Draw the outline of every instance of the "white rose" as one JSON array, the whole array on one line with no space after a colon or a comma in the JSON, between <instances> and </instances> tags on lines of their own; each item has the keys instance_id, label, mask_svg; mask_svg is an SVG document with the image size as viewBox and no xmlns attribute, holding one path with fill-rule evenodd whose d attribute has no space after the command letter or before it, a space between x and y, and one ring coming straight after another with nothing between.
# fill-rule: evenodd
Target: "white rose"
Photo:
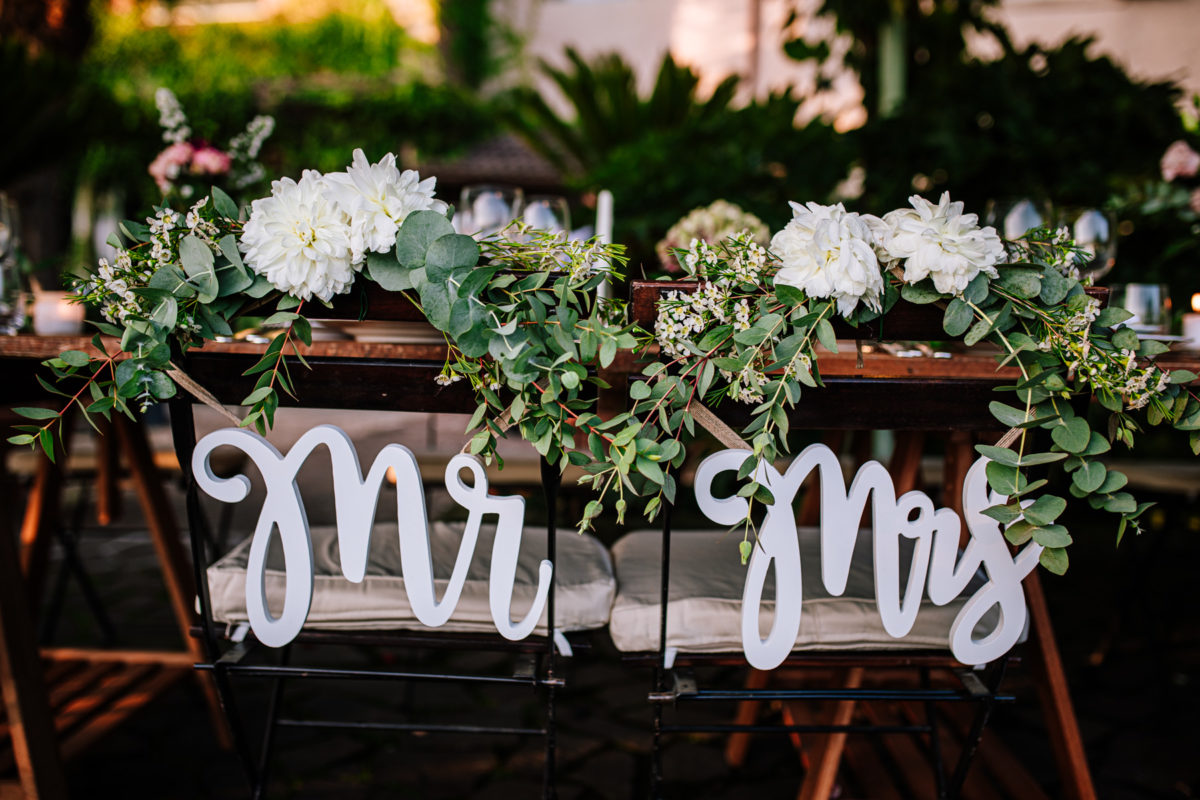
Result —
<instances>
[{"instance_id":1,"label":"white rose","mask_svg":"<svg viewBox=\"0 0 1200 800\"><path fill-rule=\"evenodd\" d=\"M436 178L421 181L418 173L413 170L400 171L395 165L395 154L388 154L376 164L370 164L361 149L354 149L352 166L344 172L325 175L331 197L340 209L350 217L352 260L361 265L366 252L387 252L394 246L399 226L409 214L419 210L433 210L443 214L447 211L447 203L433 198Z\"/></svg>"},{"instance_id":2,"label":"white rose","mask_svg":"<svg viewBox=\"0 0 1200 800\"><path fill-rule=\"evenodd\" d=\"M327 301L334 295L347 291L353 282L355 270L351 257L349 217L336 206L328 195L326 182L319 172L307 170L298 183L289 178L272 182L272 196L254 201L239 244L247 264L255 273L262 274L279 290L304 299L314 296Z\"/></svg>"},{"instance_id":3,"label":"white rose","mask_svg":"<svg viewBox=\"0 0 1200 800\"><path fill-rule=\"evenodd\" d=\"M775 283L794 286L814 298L834 297L843 316L850 314L860 301L875 311L880 310L884 282L876 251L872 226L879 222L878 218L845 211L842 204L823 206L810 202L805 207L793 202L794 218L771 239L771 249L783 264L775 277Z\"/></svg>"},{"instance_id":4,"label":"white rose","mask_svg":"<svg viewBox=\"0 0 1200 800\"><path fill-rule=\"evenodd\" d=\"M976 275L983 272L993 278L999 276L995 266L1005 258L1004 246L993 227L980 228L976 214L963 214L963 202L951 202L947 191L936 206L917 195L910 197L911 209L899 209L884 215L880 239L888 258L904 262L904 281L912 284L930 276L938 292L959 295Z\"/></svg>"}]
</instances>

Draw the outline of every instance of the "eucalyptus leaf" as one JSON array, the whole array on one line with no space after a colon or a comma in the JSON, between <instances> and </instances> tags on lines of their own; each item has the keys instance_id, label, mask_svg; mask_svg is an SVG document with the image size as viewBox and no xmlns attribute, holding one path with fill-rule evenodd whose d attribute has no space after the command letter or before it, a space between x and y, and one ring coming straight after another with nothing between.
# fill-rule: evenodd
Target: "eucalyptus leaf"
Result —
<instances>
[{"instance_id":1,"label":"eucalyptus leaf","mask_svg":"<svg viewBox=\"0 0 1200 800\"><path fill-rule=\"evenodd\" d=\"M397 234L395 256L399 263L409 268L424 267L428 248L433 242L442 237L454 233L454 228L446 217L438 212L427 210L419 210L406 217Z\"/></svg>"}]
</instances>

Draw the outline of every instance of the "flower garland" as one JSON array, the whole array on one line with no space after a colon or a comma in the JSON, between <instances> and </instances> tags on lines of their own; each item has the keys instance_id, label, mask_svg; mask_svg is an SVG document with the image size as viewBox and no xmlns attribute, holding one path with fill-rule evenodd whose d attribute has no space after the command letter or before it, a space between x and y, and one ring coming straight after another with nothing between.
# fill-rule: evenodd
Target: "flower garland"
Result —
<instances>
[{"instance_id":1,"label":"flower garland","mask_svg":"<svg viewBox=\"0 0 1200 800\"><path fill-rule=\"evenodd\" d=\"M230 332L239 318L252 314L284 328L246 375L258 375L244 423L269 428L282 392L294 392L287 359L312 341L304 304L325 303L363 279L406 294L447 341L447 358L437 382L469 381L478 401L469 452L495 457L497 441L513 427L553 464L581 466L594 493L579 526L585 529L610 504L621 522L633 498L644 498L647 519L677 496L675 475L707 407L728 399L752 407L742 432L754 450L739 472L742 497L769 503L770 489L753 481L754 465L789 452L788 409L821 384L816 346L836 352L835 316L855 325L879 317L900 301L941 305L947 336L998 345L1000 363L1020 370L1014 404L992 402L991 414L1014 431L997 445L976 447L988 459L988 483L1008 501L985 512L1002 522L1015 545L1031 539L1043 544L1042 563L1056 573L1066 569L1070 534L1058 521L1067 501L1046 491L1045 467L1057 463L1070 475L1070 494L1118 515L1120 535L1147 509L1123 489L1127 479L1098 460L1114 440L1133 446L1139 415L1190 433L1193 450L1200 450L1200 401L1185 386L1197 377L1180 369L1169 374L1147 360L1166 348L1120 326L1128 312L1100 307L1073 275L1081 253L1059 234L1044 230L1007 245L945 194L937 204L913 196L910 206L878 217L850 212L841 205L793 204L794 218L763 247L749 230L676 252L680 263L701 285L692 295L668 291L651 333L628 323L624 303L597 299L597 287L624 264L619 246L566 240L519 225L481 241L453 232L448 205L434 197L435 181L398 168L391 154L373 165L357 150L347 171L275 181L271 195L252 202L249 217L217 189L182 214L162 207L145 224L125 223L117 257L77 287L79 299L101 308L100 332L120 337L122 351L95 359L73 350L47 362L59 382L43 386L89 414L127 413L175 394L173 355ZM621 349L645 356L654 345L660 353L630 385L630 410L604 420L597 412L595 363L607 368ZM9 440L54 451L53 432L63 412L23 408L31 423ZM1071 404L1076 397L1094 397L1110 413L1106 435L1093 429ZM743 560L752 552L750 517L740 544ZM74 395L61 388L73 377L85 379ZM1035 428L1047 431L1049 446L1030 435Z\"/></svg>"}]
</instances>

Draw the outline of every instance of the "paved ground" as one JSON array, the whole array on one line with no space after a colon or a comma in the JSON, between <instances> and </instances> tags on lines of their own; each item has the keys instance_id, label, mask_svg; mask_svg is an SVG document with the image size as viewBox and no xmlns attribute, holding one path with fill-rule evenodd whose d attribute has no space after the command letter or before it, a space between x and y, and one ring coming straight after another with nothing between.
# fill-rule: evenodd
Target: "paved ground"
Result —
<instances>
[{"instance_id":1,"label":"paved ground","mask_svg":"<svg viewBox=\"0 0 1200 800\"><path fill-rule=\"evenodd\" d=\"M1164 508L1151 519L1156 531L1114 550L1111 528L1084 514L1071 521L1077 540L1068 577L1046 580L1092 766L1102 798L1200 798L1200 608L1196 577L1200 554L1200 515L1192 503L1165 497ZM290 730L280 740L271 796L283 798L526 798L539 796L542 756L539 742ZM75 796L103 798L228 798L249 796L236 759L215 746L195 685L182 683L68 766ZM649 762L650 711L645 701L648 674L621 664L602 634L592 652L574 663L561 708L560 798L643 798ZM128 495L129 514L118 528L83 530L82 552L124 646L169 646L177 640L150 547ZM755 798L793 797L802 766L785 738L756 738L746 768L732 773L721 759L723 740L709 735L673 739L665 754L670 797ZM290 695L293 714L307 710L368 717L401 707L454 719L476 711L498 709L536 720L537 699L525 688L501 698L455 688L405 690L380 684L352 687L326 685ZM997 713L992 727L1053 796L1058 790L1049 747L1029 677L1018 670L1009 685L1021 700ZM56 643L94 643L97 629L74 584L68 582ZM380 655L361 650L350 656L366 664ZM247 706L261 707L263 692L250 693ZM68 509L80 496L74 486L66 497ZM846 785L843 797L862 797L854 786Z\"/></svg>"}]
</instances>

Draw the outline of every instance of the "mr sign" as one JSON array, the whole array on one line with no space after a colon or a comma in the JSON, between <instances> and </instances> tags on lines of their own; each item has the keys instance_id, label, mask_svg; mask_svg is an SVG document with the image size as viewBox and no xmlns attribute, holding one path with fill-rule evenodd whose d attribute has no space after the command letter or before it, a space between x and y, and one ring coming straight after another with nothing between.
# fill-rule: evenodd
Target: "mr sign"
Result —
<instances>
[{"instance_id":1,"label":"mr sign","mask_svg":"<svg viewBox=\"0 0 1200 800\"><path fill-rule=\"evenodd\" d=\"M770 488L775 502L769 505L748 568L742 602L742 642L748 662L758 669L773 669L792 651L799 631L802 608L802 575L798 534L792 504L800 485L815 468L820 474L821 577L828 592L835 597L844 593L862 515L871 501L876 604L884 627L892 637L901 638L912 630L925 588L932 603L943 606L962 594L982 566L988 578L961 609L952 626L948 645L956 658L966 664L984 664L1006 653L1020 638L1027 616L1021 581L1037 565L1042 546L1031 542L1013 558L998 523L981 512L1004 499L988 491L985 470L987 459L979 459L969 471L963 487L963 504L970 541L959 555L960 518L952 509L936 509L926 494L914 490L897 498L891 476L879 462L868 462L858 472L847 491L837 456L827 446L816 444L804 449L784 473L760 461L754 479ZM716 498L712 493L713 477L725 471L737 471L751 453L745 450L726 450L705 458L695 476L695 493L701 511L715 523L733 526L743 521L750 510L743 497ZM776 603L773 624L766 638L759 637L759 608L770 567L775 566ZM978 641L971 632L993 605L1000 609L997 627ZM900 536L916 541L908 576L899 574Z\"/></svg>"},{"instance_id":2,"label":"mr sign","mask_svg":"<svg viewBox=\"0 0 1200 800\"><path fill-rule=\"evenodd\" d=\"M246 498L252 485L244 474L225 479L214 475L209 458L216 448L227 445L241 450L255 463L266 485L266 494L253 536L246 573L246 611L252 630L262 643L279 648L297 636L309 613L313 591L313 555L307 514L295 479L303 463L319 445L330 451L338 543L342 572L350 582L361 583L366 572L369 545L380 489L389 468L395 470L398 531L405 589L414 614L422 624L433 627L445 624L454 612L463 589L484 514L497 515L489 581L489 607L497 630L508 639L522 639L532 632L545 607L553 567L547 559L540 562L535 599L524 619L514 623L509 616L524 519L523 498L491 496L482 463L475 457L462 454L452 457L445 471L445 484L452 498L470 512L451 576L441 601L437 599L422 481L415 455L403 445L389 444L378 454L365 478L351 439L337 427L322 424L306 432L285 455L258 434L232 427L212 432L198 442L191 464L199 488L218 500L233 504ZM269 611L263 587L270 534L278 528L286 565L286 591L282 610L278 618ZM472 473L472 485L462 482L462 470Z\"/></svg>"}]
</instances>

